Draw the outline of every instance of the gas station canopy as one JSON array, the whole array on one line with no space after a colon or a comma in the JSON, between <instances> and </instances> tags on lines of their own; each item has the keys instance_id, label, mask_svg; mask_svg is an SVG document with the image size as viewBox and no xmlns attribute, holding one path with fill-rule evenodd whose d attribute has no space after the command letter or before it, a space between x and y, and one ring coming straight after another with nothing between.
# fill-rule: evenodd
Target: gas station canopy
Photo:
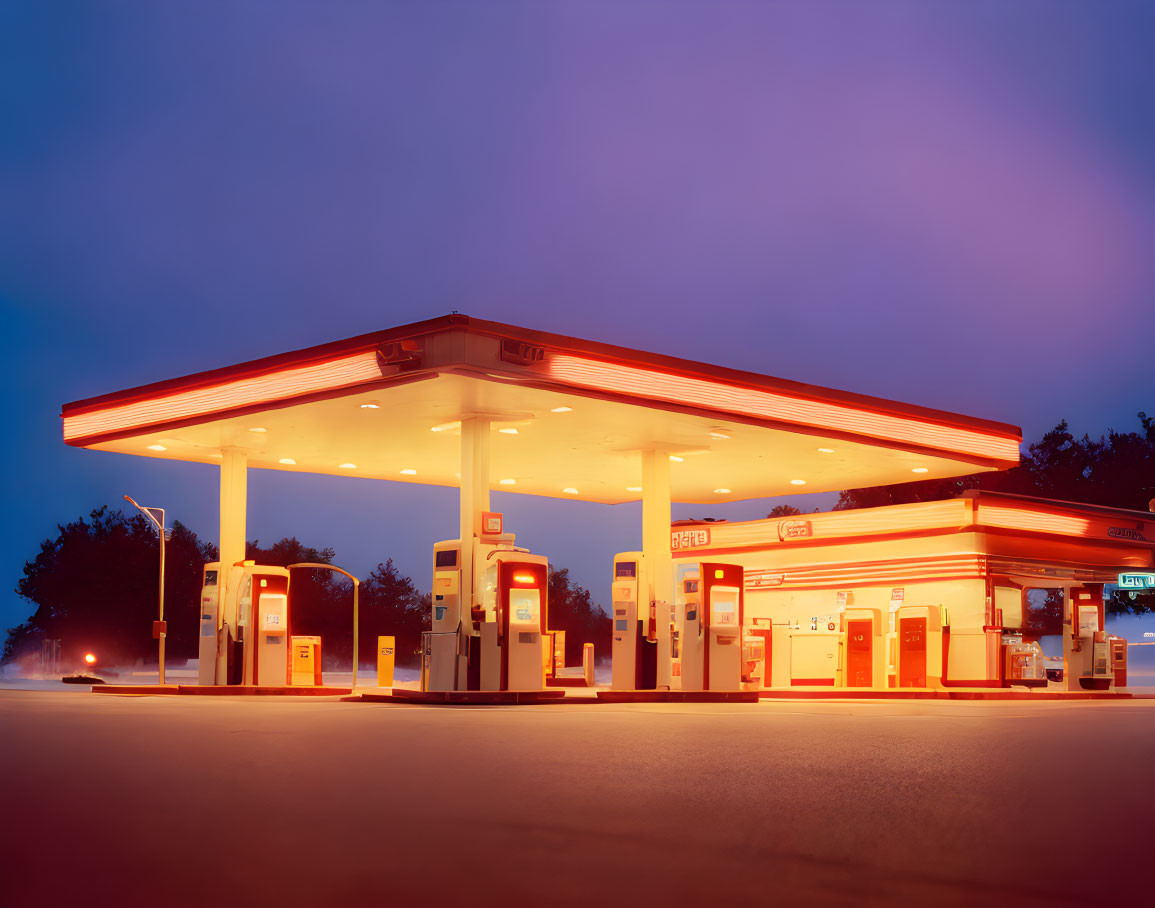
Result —
<instances>
[{"instance_id":1,"label":"gas station canopy","mask_svg":"<svg viewBox=\"0 0 1155 908\"><path fill-rule=\"evenodd\" d=\"M452 314L440 318L67 404L62 411L64 440L72 446L184 461L218 463L226 449L244 453L249 467L361 477L457 487L460 482L460 420L480 416L491 425L490 488L505 491L609 503L642 499L642 451L669 453L671 500L705 503L844 489L1005 469L1017 464L1021 430L1011 425Z\"/></svg>"}]
</instances>

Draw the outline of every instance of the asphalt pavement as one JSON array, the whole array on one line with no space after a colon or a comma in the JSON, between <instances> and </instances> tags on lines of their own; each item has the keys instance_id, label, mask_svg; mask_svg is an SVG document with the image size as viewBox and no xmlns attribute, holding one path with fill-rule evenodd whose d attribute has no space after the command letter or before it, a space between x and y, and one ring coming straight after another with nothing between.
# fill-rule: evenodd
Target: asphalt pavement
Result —
<instances>
[{"instance_id":1,"label":"asphalt pavement","mask_svg":"<svg viewBox=\"0 0 1155 908\"><path fill-rule=\"evenodd\" d=\"M0 690L0 904L21 906L460 905L1037 905L1148 904L1155 872L1150 843L1155 826L1155 702L763 702L755 704L571 704L528 707L436 707L281 698L95 696L88 692Z\"/></svg>"}]
</instances>

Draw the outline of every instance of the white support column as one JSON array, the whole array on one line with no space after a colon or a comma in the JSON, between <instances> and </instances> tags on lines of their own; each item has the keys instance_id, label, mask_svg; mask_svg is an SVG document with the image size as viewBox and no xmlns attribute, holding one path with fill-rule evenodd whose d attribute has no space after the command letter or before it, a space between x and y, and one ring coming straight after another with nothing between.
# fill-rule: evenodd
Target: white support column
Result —
<instances>
[{"instance_id":1,"label":"white support column","mask_svg":"<svg viewBox=\"0 0 1155 908\"><path fill-rule=\"evenodd\" d=\"M247 455L243 452L227 448L222 450L220 489L219 555L220 569L218 580L218 628L227 624L234 638L236 634L235 598L229 595L230 567L245 558L247 501ZM227 663L227 652L218 646L217 684L226 683ZM223 638L218 634L218 643ZM233 607L228 608L231 600Z\"/></svg>"},{"instance_id":2,"label":"white support column","mask_svg":"<svg viewBox=\"0 0 1155 908\"><path fill-rule=\"evenodd\" d=\"M474 575L474 540L480 533L482 512L490 510L490 420L483 417L468 417L461 420L459 529L461 544L461 575L460 610L462 626L468 628L477 584ZM463 677L458 677L458 687L463 689L467 680ZM459 646L467 646L459 627Z\"/></svg>"},{"instance_id":3,"label":"white support column","mask_svg":"<svg viewBox=\"0 0 1155 908\"><path fill-rule=\"evenodd\" d=\"M222 571L245 558L247 501L247 454L233 449L223 449L222 454L220 482L220 513L219 546Z\"/></svg>"},{"instance_id":4,"label":"white support column","mask_svg":"<svg viewBox=\"0 0 1155 908\"><path fill-rule=\"evenodd\" d=\"M646 575L642 589L648 592L639 603L640 617L648 618L648 608L651 601L667 604L665 610L659 609L657 616L658 663L656 683L661 687L670 685L670 661L669 606L673 601L673 584L670 539L671 500L669 455L662 451L645 451L642 455L642 544Z\"/></svg>"}]
</instances>

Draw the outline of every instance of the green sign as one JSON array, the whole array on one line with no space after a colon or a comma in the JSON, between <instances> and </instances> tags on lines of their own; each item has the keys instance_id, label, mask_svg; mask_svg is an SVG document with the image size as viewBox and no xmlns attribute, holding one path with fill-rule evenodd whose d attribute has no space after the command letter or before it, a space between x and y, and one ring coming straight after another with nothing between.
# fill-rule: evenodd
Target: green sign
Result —
<instances>
[{"instance_id":1,"label":"green sign","mask_svg":"<svg viewBox=\"0 0 1155 908\"><path fill-rule=\"evenodd\" d=\"M1129 572L1118 574L1117 581L1119 589L1128 590L1138 590L1155 589L1155 573Z\"/></svg>"}]
</instances>

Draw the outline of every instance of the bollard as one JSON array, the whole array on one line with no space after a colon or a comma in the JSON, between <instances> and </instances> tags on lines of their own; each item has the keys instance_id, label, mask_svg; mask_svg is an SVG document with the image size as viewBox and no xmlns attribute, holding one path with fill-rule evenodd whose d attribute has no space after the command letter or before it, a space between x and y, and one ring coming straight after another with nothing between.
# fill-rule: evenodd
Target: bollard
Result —
<instances>
[{"instance_id":1,"label":"bollard","mask_svg":"<svg viewBox=\"0 0 1155 908\"><path fill-rule=\"evenodd\" d=\"M583 656L582 663L585 680L587 686L592 688L595 684L594 671L594 643L585 643L583 646Z\"/></svg>"},{"instance_id":2,"label":"bollard","mask_svg":"<svg viewBox=\"0 0 1155 908\"><path fill-rule=\"evenodd\" d=\"M378 636L377 655L377 687L391 688L394 683L395 651L395 638L391 636Z\"/></svg>"}]
</instances>

